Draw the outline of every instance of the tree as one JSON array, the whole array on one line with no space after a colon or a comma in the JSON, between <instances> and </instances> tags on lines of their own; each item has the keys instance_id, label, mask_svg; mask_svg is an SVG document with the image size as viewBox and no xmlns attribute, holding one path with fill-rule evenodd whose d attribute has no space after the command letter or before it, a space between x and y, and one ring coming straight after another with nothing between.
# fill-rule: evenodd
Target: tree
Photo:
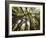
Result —
<instances>
[{"instance_id":1,"label":"tree","mask_svg":"<svg viewBox=\"0 0 46 38\"><path fill-rule=\"evenodd\" d=\"M12 18L13 16L12 21L12 30L15 31L20 31L23 30L21 31L26 30L39 30L40 28L40 9L38 8L39 9L32 7L12 7ZM18 20L22 20L19 22L18 24ZM23 24L24 22L24 26Z\"/></svg>"}]
</instances>

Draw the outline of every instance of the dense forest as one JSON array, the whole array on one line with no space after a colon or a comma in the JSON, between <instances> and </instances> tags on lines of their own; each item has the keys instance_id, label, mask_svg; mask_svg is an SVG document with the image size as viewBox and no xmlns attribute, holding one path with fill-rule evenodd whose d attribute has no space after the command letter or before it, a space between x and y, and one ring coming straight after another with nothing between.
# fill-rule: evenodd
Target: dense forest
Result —
<instances>
[{"instance_id":1,"label":"dense forest","mask_svg":"<svg viewBox=\"0 0 46 38\"><path fill-rule=\"evenodd\" d=\"M12 31L24 31L28 30L26 31L31 30L40 30L40 10L37 6L36 8L34 7L12 7Z\"/></svg>"}]
</instances>

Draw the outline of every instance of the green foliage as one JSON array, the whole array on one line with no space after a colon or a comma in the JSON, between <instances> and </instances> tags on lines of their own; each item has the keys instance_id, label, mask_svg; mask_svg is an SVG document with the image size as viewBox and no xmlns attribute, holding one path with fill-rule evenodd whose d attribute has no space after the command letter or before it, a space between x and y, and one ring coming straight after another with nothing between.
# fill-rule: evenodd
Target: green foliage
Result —
<instances>
[{"instance_id":1,"label":"green foliage","mask_svg":"<svg viewBox=\"0 0 46 38\"><path fill-rule=\"evenodd\" d=\"M30 9L28 9L29 7L24 7L25 8L25 10L23 9L23 7L12 7L12 15L14 18L11 19L15 20L13 21L14 22L14 21L18 21L20 19L22 21L18 25L17 23L13 23L12 26L14 26L14 27L12 27L12 29L13 31L20 31L23 30L21 27L23 23L23 17L26 20L24 22L25 23L25 26L24 26L25 27L24 30L39 30L40 29L40 11L38 11L38 9L36 10L36 8L32 8L30 7ZM30 25L27 25L27 20L31 20L29 21L30 22ZM28 29L28 26L30 26L29 29ZM17 17L17 20L16 20ZM30 10L28 11L28 10ZM20 17L20 18L19 18ZM15 19L14 18L15 18ZM17 24L17 25L16 24Z\"/></svg>"}]
</instances>

